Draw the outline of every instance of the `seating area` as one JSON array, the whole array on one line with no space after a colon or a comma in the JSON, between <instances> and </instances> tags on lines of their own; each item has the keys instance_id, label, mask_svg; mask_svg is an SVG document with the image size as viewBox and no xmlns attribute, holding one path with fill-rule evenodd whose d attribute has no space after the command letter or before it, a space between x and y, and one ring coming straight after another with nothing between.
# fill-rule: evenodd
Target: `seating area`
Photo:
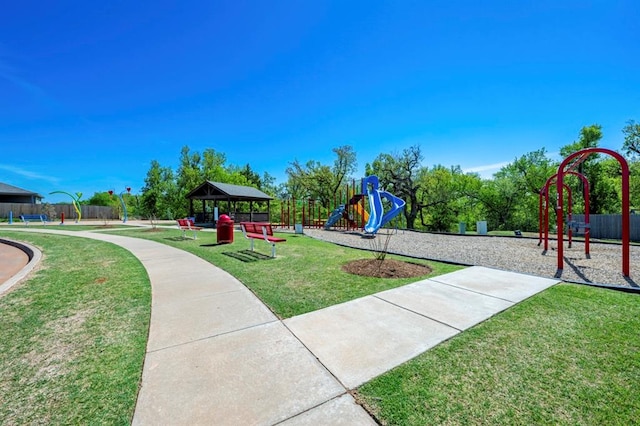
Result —
<instances>
[{"instance_id":1,"label":"seating area","mask_svg":"<svg viewBox=\"0 0 640 426\"><path fill-rule=\"evenodd\" d=\"M20 219L27 225L31 222L35 222L36 221L40 222L44 225L45 223L49 221L47 215L45 214L22 214L24 215L20 215Z\"/></svg>"},{"instance_id":2,"label":"seating area","mask_svg":"<svg viewBox=\"0 0 640 426\"><path fill-rule=\"evenodd\" d=\"M189 231L193 232L193 239L196 240L197 238L197 232L203 229L202 227L198 227L194 225L193 219L189 218L185 218L183 219L177 219L177 225L179 229L183 231L183 238L187 238L186 234L188 230Z\"/></svg>"},{"instance_id":3,"label":"seating area","mask_svg":"<svg viewBox=\"0 0 640 426\"><path fill-rule=\"evenodd\" d=\"M287 241L284 238L274 237L271 223L261 222L242 222L240 223L244 237L250 240L251 243L250 247L251 251L254 251L254 240L258 239L266 242L271 245L272 249L271 257L276 258L276 243Z\"/></svg>"}]
</instances>

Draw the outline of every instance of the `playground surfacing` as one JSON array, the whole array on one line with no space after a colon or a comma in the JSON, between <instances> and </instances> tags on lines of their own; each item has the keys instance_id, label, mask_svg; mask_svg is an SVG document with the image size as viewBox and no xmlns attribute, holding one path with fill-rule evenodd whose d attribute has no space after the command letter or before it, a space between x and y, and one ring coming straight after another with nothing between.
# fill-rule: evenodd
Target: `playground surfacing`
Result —
<instances>
[{"instance_id":1,"label":"playground surfacing","mask_svg":"<svg viewBox=\"0 0 640 426\"><path fill-rule=\"evenodd\" d=\"M551 240L547 251L538 244L538 238L487 236L423 233L412 231L393 231L387 250L392 253L434 260L495 268L507 271L517 272L549 278L557 278L565 281L628 288L640 288L640 269L640 246L634 245L630 246L631 277L623 277L622 269L621 245L591 241L590 257L584 254L584 242L574 241L570 249L565 242L564 257L564 269L558 272L557 263L556 240ZM348 246L371 250L372 242L356 232L330 231L315 229L305 229L305 234L320 239Z\"/></svg>"}]
</instances>

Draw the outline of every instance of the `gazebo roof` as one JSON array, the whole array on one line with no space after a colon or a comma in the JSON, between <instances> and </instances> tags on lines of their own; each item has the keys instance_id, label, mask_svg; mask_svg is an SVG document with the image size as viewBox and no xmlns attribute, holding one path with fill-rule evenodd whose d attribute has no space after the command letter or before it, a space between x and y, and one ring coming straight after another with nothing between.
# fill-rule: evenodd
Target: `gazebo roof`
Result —
<instances>
[{"instance_id":1,"label":"gazebo roof","mask_svg":"<svg viewBox=\"0 0 640 426\"><path fill-rule=\"evenodd\" d=\"M39 198L44 198L40 194L30 191L26 190L7 184L0 182L0 195L8 195L29 196L33 196Z\"/></svg>"},{"instance_id":2,"label":"gazebo roof","mask_svg":"<svg viewBox=\"0 0 640 426\"><path fill-rule=\"evenodd\" d=\"M257 189L252 187L216 182L206 181L186 195L187 199L212 200L247 201L265 201L272 200L272 197Z\"/></svg>"}]
</instances>

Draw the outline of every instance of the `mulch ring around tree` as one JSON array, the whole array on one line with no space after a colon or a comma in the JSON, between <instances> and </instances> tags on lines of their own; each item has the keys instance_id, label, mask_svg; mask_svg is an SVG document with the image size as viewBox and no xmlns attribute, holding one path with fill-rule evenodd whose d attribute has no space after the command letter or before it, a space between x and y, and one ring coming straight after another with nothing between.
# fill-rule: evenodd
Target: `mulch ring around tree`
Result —
<instances>
[{"instance_id":1,"label":"mulch ring around tree","mask_svg":"<svg viewBox=\"0 0 640 426\"><path fill-rule=\"evenodd\" d=\"M429 266L392 259L386 259L382 260L374 259L360 259L349 262L341 267L344 271L351 274L371 277L386 278L406 278L423 276L428 274L432 271Z\"/></svg>"}]
</instances>

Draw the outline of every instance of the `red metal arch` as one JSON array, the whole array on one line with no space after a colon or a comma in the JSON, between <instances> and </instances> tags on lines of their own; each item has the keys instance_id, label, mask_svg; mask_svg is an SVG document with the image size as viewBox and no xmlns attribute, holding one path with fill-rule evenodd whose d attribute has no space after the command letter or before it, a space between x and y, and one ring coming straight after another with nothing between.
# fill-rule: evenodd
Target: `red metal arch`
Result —
<instances>
[{"instance_id":1,"label":"red metal arch","mask_svg":"<svg viewBox=\"0 0 640 426\"><path fill-rule=\"evenodd\" d=\"M630 224L629 177L629 168L625 159L618 152L603 148L587 148L569 155L561 164L558 169L556 182L557 196L557 217L558 239L557 260L559 272L563 269L564 256L563 251L564 227L563 196L562 191L564 184L564 175L571 171L581 163L590 155L596 153L601 153L609 155L615 158L621 166L622 172L622 272L625 277L629 277L630 241Z\"/></svg>"},{"instance_id":2,"label":"red metal arch","mask_svg":"<svg viewBox=\"0 0 640 426\"><path fill-rule=\"evenodd\" d=\"M543 228L544 230L544 251L548 250L549 213L549 188L554 182L557 177L557 173L548 179L539 194L539 246L543 238ZM585 206L585 224L587 225L585 229L585 254L589 256L589 250L590 238L589 231L590 189L588 180L584 175L578 172L570 170L565 173L570 174L578 177L582 181ZM567 188L569 195L569 201L568 216L571 221L571 210L572 202L571 193L569 188L565 183L564 187ZM571 229L568 231L569 247L571 247L572 237ZM544 213L543 211L544 204Z\"/></svg>"}]
</instances>

